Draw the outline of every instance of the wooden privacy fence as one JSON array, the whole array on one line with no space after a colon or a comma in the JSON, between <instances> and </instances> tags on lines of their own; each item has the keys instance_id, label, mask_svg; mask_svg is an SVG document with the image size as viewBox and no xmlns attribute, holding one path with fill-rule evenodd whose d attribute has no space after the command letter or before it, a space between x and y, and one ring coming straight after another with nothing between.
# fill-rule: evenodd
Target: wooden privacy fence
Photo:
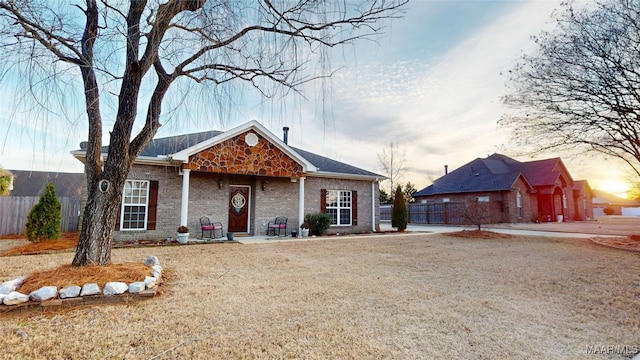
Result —
<instances>
[{"instance_id":1,"label":"wooden privacy fence","mask_svg":"<svg viewBox=\"0 0 640 360\"><path fill-rule=\"evenodd\" d=\"M14 196L0 196L0 235L17 234L24 234L28 215L31 210L38 202L40 198L39 196L32 197L24 196L20 197ZM79 224L80 199L69 197L58 198L62 205L61 212L61 232L73 232L78 230Z\"/></svg>"},{"instance_id":2,"label":"wooden privacy fence","mask_svg":"<svg viewBox=\"0 0 640 360\"><path fill-rule=\"evenodd\" d=\"M432 202L430 203L411 203L407 204L407 208L409 219L408 223L421 224L460 224L464 223L464 219L460 215L460 207L465 205L464 203L452 202ZM380 205L380 217L381 221L391 221L392 211L393 205Z\"/></svg>"}]
</instances>

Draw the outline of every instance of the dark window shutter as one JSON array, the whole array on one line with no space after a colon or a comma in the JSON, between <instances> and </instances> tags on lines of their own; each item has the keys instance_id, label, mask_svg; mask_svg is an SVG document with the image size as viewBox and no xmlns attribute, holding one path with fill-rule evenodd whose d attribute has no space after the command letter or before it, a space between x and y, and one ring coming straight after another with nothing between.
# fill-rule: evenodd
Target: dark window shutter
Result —
<instances>
[{"instance_id":1,"label":"dark window shutter","mask_svg":"<svg viewBox=\"0 0 640 360\"><path fill-rule=\"evenodd\" d=\"M358 219L357 212L357 191L352 191L352 224L353 226L357 226L358 224L357 217Z\"/></svg>"},{"instance_id":2,"label":"dark window shutter","mask_svg":"<svg viewBox=\"0 0 640 360\"><path fill-rule=\"evenodd\" d=\"M157 202L159 182L157 181L150 181L150 188L148 208L147 225L147 230L156 230L156 224Z\"/></svg>"},{"instance_id":3,"label":"dark window shutter","mask_svg":"<svg viewBox=\"0 0 640 360\"><path fill-rule=\"evenodd\" d=\"M321 194L320 205L321 213L326 213L326 198L327 190L325 189L321 189Z\"/></svg>"},{"instance_id":4,"label":"dark window shutter","mask_svg":"<svg viewBox=\"0 0 640 360\"><path fill-rule=\"evenodd\" d=\"M121 216L122 210L122 199L121 199L118 204L118 210L115 224L114 231L120 231Z\"/></svg>"}]
</instances>

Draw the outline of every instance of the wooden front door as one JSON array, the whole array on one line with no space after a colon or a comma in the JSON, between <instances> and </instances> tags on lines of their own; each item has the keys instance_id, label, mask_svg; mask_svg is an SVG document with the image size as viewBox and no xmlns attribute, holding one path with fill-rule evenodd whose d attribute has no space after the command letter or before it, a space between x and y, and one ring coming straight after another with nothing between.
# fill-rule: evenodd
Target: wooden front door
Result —
<instances>
[{"instance_id":1,"label":"wooden front door","mask_svg":"<svg viewBox=\"0 0 640 360\"><path fill-rule=\"evenodd\" d=\"M228 232L249 232L249 198L250 200L249 191L251 189L247 186L230 186L229 203L229 211Z\"/></svg>"}]
</instances>

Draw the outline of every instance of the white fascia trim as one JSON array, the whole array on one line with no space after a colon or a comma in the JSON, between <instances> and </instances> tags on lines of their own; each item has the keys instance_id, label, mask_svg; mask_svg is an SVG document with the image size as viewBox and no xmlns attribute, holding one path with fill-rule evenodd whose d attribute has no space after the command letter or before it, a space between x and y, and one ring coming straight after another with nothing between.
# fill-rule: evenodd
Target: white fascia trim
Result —
<instances>
[{"instance_id":1,"label":"white fascia trim","mask_svg":"<svg viewBox=\"0 0 640 360\"><path fill-rule=\"evenodd\" d=\"M355 174L350 174L330 172L326 172L318 171L320 172L308 173L307 176L310 177L328 178L339 179L355 180L368 181L381 181L387 178L386 177L380 176L361 175Z\"/></svg>"},{"instance_id":2,"label":"white fascia trim","mask_svg":"<svg viewBox=\"0 0 640 360\"><path fill-rule=\"evenodd\" d=\"M276 145L279 149L299 163L303 168L303 172L316 172L317 168L303 157L293 150L286 144L262 125L255 120L251 120L251 121L224 132L212 138L185 149L175 154L169 155L169 158L177 161L188 162L189 156L197 153L217 144L241 134L248 130L253 129L265 138Z\"/></svg>"},{"instance_id":3,"label":"white fascia trim","mask_svg":"<svg viewBox=\"0 0 640 360\"><path fill-rule=\"evenodd\" d=\"M179 166L181 163L172 162L171 159L166 158L139 156L134 161L135 164L162 166ZM82 151L72 151L71 153L75 158L84 163L86 159L86 153ZM102 156L106 161L107 154L103 152Z\"/></svg>"}]
</instances>

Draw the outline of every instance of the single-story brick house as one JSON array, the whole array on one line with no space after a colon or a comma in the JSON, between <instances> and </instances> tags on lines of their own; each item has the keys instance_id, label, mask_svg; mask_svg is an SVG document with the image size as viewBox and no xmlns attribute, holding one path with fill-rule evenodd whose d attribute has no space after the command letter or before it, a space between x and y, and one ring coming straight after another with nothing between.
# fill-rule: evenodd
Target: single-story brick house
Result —
<instances>
[{"instance_id":1,"label":"single-story brick house","mask_svg":"<svg viewBox=\"0 0 640 360\"><path fill-rule=\"evenodd\" d=\"M226 131L211 131L154 139L135 161L127 180L120 211L120 220L114 233L115 240L134 240L143 236L148 239L162 239L170 236L175 237L177 228L184 224L188 225L192 238L201 236L200 217L207 216L213 222L222 222L224 231L240 235L266 234L268 223L279 216L288 217L287 234L298 229L306 214L322 212L331 215L332 223L328 233L359 233L379 230L379 181L384 180L383 176L287 145L288 128L284 128L283 139L279 138L255 120ZM82 162L85 155L84 149L71 152ZM102 151L105 157L108 151L106 146Z\"/></svg>"},{"instance_id":2,"label":"single-story brick house","mask_svg":"<svg viewBox=\"0 0 640 360\"><path fill-rule=\"evenodd\" d=\"M512 222L585 220L593 219L592 192L586 180L574 181L560 158L555 158L533 161L521 162L501 154L494 154L486 158L478 158L470 162L434 181L433 184L413 194L417 203L457 203L482 202L489 203L491 208L491 222Z\"/></svg>"}]
</instances>

